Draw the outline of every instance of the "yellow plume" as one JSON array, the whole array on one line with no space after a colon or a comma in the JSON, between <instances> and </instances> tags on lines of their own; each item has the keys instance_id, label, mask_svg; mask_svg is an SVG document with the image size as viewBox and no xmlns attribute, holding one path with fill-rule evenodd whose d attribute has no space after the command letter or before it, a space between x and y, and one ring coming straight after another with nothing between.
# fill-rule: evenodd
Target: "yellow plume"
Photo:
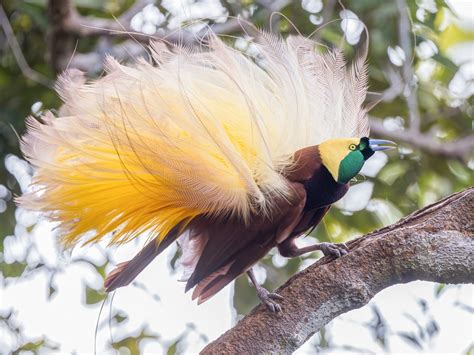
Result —
<instances>
[{"instance_id":1,"label":"yellow plume","mask_svg":"<svg viewBox=\"0 0 474 355\"><path fill-rule=\"evenodd\" d=\"M179 223L184 225L198 215L239 215L243 221L252 213L270 213L274 196L285 196L288 188L281 172L292 167L292 155L296 150L336 137L367 135L368 126L365 111L360 107L365 96L366 76L360 61L347 71L342 54L338 51L322 54L316 52L314 42L300 37L290 37L285 41L263 32L258 47L260 54L256 61L228 46L213 35L206 49L194 52L175 46L171 49L159 41L151 45L155 66L140 59L134 66L124 66L108 57L106 76L88 83L77 71L68 71L59 79L58 90L65 104L63 116L55 117L49 112L39 121L32 117L27 119L28 133L23 137L22 148L25 155L37 169L34 179L35 191L20 197L18 201L26 207L48 212L51 218L59 222L65 245L70 246L80 241L86 232L93 230L96 234L85 242L97 242L109 234L111 243L126 242L146 231L162 236Z\"/></svg>"}]
</instances>

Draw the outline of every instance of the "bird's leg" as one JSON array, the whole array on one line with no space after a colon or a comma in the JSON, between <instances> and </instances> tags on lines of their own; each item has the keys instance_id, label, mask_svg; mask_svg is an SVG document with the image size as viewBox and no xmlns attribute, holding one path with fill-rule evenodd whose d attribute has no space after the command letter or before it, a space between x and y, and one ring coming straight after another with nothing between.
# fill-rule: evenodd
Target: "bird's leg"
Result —
<instances>
[{"instance_id":1,"label":"bird's leg","mask_svg":"<svg viewBox=\"0 0 474 355\"><path fill-rule=\"evenodd\" d=\"M283 300L282 296L276 293L271 293L262 286L258 284L257 279L256 281L255 275L252 268L247 271L248 275L253 284L256 289L257 294L260 299L266 306L270 311L275 312L281 312L283 308L274 300Z\"/></svg>"},{"instance_id":2,"label":"bird's leg","mask_svg":"<svg viewBox=\"0 0 474 355\"><path fill-rule=\"evenodd\" d=\"M350 251L344 243L335 244L337 243L329 243L325 242L319 243L309 246L300 248L295 245L294 239L287 239L282 243L277 246L281 255L287 257L295 257L300 256L307 253L319 250L323 252L324 255L329 255L333 256L337 258L341 257Z\"/></svg>"}]
</instances>

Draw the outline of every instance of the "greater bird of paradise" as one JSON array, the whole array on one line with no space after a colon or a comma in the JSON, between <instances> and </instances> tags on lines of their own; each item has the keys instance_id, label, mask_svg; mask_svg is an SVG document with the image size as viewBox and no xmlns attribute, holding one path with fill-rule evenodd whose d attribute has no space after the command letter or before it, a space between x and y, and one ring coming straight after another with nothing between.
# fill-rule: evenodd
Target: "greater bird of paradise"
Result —
<instances>
[{"instance_id":1,"label":"greater bird of paradise","mask_svg":"<svg viewBox=\"0 0 474 355\"><path fill-rule=\"evenodd\" d=\"M206 47L196 51L155 41L150 47L154 64L141 59L131 66L122 65L108 57L105 76L88 82L80 72L71 70L62 75L58 83L58 91L64 103L59 117L47 112L40 120L30 117L27 121L28 131L22 139L22 150L27 158L36 168L33 191L17 199L19 203L28 208L43 211L58 224L62 243L66 247L108 240L110 244L122 244L141 236L151 239L134 258L117 266L105 280L106 291L127 285L157 256L175 240L181 246L186 290L194 288L192 298L203 303L241 274L247 272L261 300L273 311L280 311L279 295L266 290L255 281L251 268L275 246L283 256L294 257L316 250L339 257L348 252L343 244L319 243L299 249L294 240L317 225L333 204L348 191L349 183L375 151L389 149L392 142L370 139L367 112L363 105L367 90L367 75L364 55L359 56L348 66L340 50L319 51L316 42L300 36L289 36L285 40L262 31L255 43L259 56L252 58L231 47L214 35L209 35Z\"/></svg>"}]
</instances>

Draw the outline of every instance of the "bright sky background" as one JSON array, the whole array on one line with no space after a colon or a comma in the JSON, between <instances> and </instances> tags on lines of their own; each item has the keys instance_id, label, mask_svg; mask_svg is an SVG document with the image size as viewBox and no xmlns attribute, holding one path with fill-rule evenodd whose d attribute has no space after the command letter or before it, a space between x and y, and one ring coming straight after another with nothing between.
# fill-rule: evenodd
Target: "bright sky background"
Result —
<instances>
[{"instance_id":1,"label":"bright sky background","mask_svg":"<svg viewBox=\"0 0 474 355\"><path fill-rule=\"evenodd\" d=\"M58 254L50 223L41 220L29 234L20 223L14 237L9 239L10 254L5 256L14 259L22 253L25 238L32 238L40 253L52 265L63 265L65 271L55 278L58 291L51 301L47 301L47 274L41 270L29 279L21 279L2 290L0 302L0 310L14 308L17 312L15 316L29 338L39 337L45 334L52 340L61 343L61 353L92 353L94 346L94 331L99 311L99 305L89 306L82 305L85 298L83 283L99 289L102 281L89 265L79 264L67 267L69 258L83 257L97 261L104 260L102 247L90 247L75 250L72 256ZM212 299L200 306L191 301L190 294L184 294L184 284L177 281L179 274L171 274L168 263L175 250L169 249L165 255L157 259L139 277L138 281L148 287L150 292L158 294L161 300L156 300L148 293L136 287L121 288L115 295L113 307L124 310L130 318L125 322L109 330L107 324L100 328L98 339L98 352L104 354L110 337L118 339L125 335L138 333L142 324L148 323L150 332L160 334L160 342L171 344L185 331L189 323L195 324L197 330L212 340L230 328L237 320L232 304L233 285L227 287ZM435 285L427 282L414 282L406 285L398 285L382 291L370 303L378 306L393 331L417 331L416 326L405 317L404 312L413 315L423 324L428 319L421 313L417 300L421 298L428 301L430 313L441 326L440 333L428 347L425 353L464 353L473 342L474 326L473 316L455 304L459 301L474 308L474 285L451 286L437 299L434 294ZM329 325L334 344L349 344L380 352L368 329L361 324L372 319L371 307L367 306L338 317ZM355 211L369 203L372 187L370 182L352 192L340 205ZM466 23L473 25L474 17L474 2L470 0L462 1L448 1ZM120 262L133 256L141 247L137 244L114 250L113 260ZM187 339L186 353L198 352L205 344L197 332L191 332ZM390 348L402 353L419 352L400 339L394 336ZM144 346L145 353L162 353L163 349L157 342L149 341ZM159 26L159 20L145 17L135 19L136 25ZM13 339L6 336L0 336L0 354L11 347ZM384 163L386 156L381 155L373 161L374 176ZM178 26L180 6L174 2L166 1L169 11L176 12ZM311 341L296 352L302 354L311 352ZM107 322L109 307L107 303L100 322ZM205 1L206 5L215 8L217 1ZM202 16L199 7L197 17Z\"/></svg>"}]
</instances>

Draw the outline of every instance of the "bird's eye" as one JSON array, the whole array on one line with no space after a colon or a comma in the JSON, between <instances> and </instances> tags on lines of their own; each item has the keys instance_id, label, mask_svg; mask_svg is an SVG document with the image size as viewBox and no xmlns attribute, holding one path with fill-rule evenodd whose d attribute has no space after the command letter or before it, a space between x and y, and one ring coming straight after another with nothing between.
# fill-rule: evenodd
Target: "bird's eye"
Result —
<instances>
[{"instance_id":1,"label":"bird's eye","mask_svg":"<svg viewBox=\"0 0 474 355\"><path fill-rule=\"evenodd\" d=\"M352 151L356 150L356 145L355 144L351 144L350 146L349 144L349 149Z\"/></svg>"}]
</instances>

